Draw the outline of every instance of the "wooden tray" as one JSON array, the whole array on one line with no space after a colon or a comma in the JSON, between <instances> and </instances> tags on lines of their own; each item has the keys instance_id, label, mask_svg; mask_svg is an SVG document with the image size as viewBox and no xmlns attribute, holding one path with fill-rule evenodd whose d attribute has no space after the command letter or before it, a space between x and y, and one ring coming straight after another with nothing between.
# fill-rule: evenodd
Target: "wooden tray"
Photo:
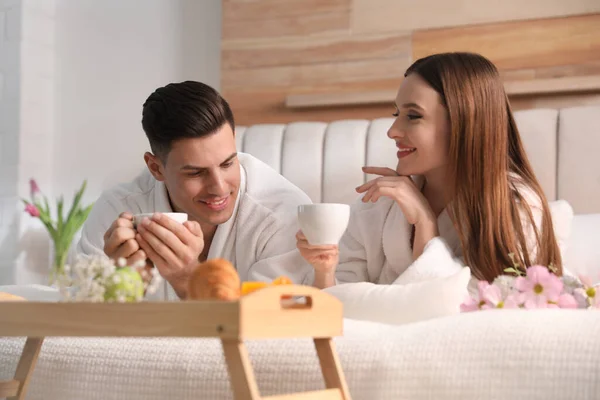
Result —
<instances>
[{"instance_id":1,"label":"wooden tray","mask_svg":"<svg viewBox=\"0 0 600 400\"><path fill-rule=\"evenodd\" d=\"M348 389L331 337L342 335L343 315L342 304L334 297L312 287L295 285L281 285L261 289L234 302L203 301L119 303L96 303L0 302L0 336L26 336L27 340L13 380L0 382L0 398L6 397L10 400L23 400L45 336L92 337L217 337L221 340L235 399L265 399L259 393L244 341L250 339L313 337L327 390L265 397L272 400L298 400L302 399L327 400L350 400ZM289 296L301 296L305 302L290 301Z\"/></svg>"}]
</instances>

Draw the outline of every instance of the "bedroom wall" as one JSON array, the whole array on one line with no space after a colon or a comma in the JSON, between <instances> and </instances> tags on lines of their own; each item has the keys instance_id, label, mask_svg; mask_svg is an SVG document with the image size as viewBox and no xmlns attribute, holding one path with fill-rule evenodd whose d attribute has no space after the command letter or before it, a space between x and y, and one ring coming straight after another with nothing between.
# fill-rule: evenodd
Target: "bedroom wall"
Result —
<instances>
[{"instance_id":1,"label":"bedroom wall","mask_svg":"<svg viewBox=\"0 0 600 400\"><path fill-rule=\"evenodd\" d=\"M405 69L415 59L436 52L462 50L480 52L497 64L509 85L515 109L600 103L600 3L596 0L530 0L524 8L521 1L483 2L476 0L277 0L223 0L221 89L234 108L238 121L242 124L312 120L328 121L345 118L373 118L390 115L393 97Z\"/></svg>"}]
</instances>

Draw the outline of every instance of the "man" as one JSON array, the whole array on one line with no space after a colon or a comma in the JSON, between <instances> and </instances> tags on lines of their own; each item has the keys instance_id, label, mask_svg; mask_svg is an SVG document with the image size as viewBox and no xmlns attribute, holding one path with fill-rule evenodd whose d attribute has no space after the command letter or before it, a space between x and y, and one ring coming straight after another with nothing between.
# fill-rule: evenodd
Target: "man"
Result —
<instances>
[{"instance_id":1,"label":"man","mask_svg":"<svg viewBox=\"0 0 600 400\"><path fill-rule=\"evenodd\" d=\"M228 103L212 88L202 83L187 81L168 85L153 92L143 105L142 124L152 151L143 154L147 169L132 182L114 187L101 195L84 225L77 252L85 254L103 253L114 259L122 257L132 263L138 260L148 260L148 265L154 265L167 283L163 295L168 298L186 298L189 275L199 261L220 257L227 259L235 265L242 280L269 281L284 274L298 284L311 284L311 268L302 258L296 249L295 236L298 229L296 218L297 205L312 203L307 195L268 166L250 155L237 152L234 134L234 118ZM182 212L188 214L188 221L183 224L172 221L163 212ZM156 213L133 229L133 213Z\"/></svg>"}]
</instances>

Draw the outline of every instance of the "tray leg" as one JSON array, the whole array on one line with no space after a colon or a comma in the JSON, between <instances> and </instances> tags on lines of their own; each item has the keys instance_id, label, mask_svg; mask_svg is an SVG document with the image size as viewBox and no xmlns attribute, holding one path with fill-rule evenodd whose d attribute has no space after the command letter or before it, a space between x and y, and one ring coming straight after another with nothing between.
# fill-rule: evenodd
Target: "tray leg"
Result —
<instances>
[{"instance_id":1,"label":"tray leg","mask_svg":"<svg viewBox=\"0 0 600 400\"><path fill-rule=\"evenodd\" d=\"M332 338L315 338L314 342L316 349L325 383L327 389L339 389L344 400L351 400L350 395L342 368L337 355Z\"/></svg>"},{"instance_id":2,"label":"tray leg","mask_svg":"<svg viewBox=\"0 0 600 400\"><path fill-rule=\"evenodd\" d=\"M244 343L236 339L223 339L221 340L233 390L235 400L259 400L260 396L251 363Z\"/></svg>"},{"instance_id":3,"label":"tray leg","mask_svg":"<svg viewBox=\"0 0 600 400\"><path fill-rule=\"evenodd\" d=\"M44 338L40 338L28 337L26 342L14 376L14 381L18 382L19 386L17 394L11 397L8 397L7 400L24 400L29 382L30 380L40 352Z\"/></svg>"}]
</instances>

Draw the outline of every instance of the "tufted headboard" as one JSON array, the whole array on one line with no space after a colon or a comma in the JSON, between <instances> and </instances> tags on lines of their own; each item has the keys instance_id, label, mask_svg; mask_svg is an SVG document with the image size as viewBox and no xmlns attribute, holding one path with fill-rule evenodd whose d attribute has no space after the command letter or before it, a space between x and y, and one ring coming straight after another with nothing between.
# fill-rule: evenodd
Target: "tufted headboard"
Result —
<instances>
[{"instance_id":1,"label":"tufted headboard","mask_svg":"<svg viewBox=\"0 0 600 400\"><path fill-rule=\"evenodd\" d=\"M395 146L387 136L387 131L392 122L392 117L373 120L342 120L329 123L313 122L298 122L287 124L264 124L236 128L236 138L238 150L254 155L268 164L306 192L314 202L352 203L357 196L354 188L368 179L360 168L365 165L395 167L397 162ZM515 116L525 147L536 174L549 200L562 199L569 201L577 214L600 213L600 106L588 106L563 109L541 109L518 111Z\"/></svg>"}]
</instances>

